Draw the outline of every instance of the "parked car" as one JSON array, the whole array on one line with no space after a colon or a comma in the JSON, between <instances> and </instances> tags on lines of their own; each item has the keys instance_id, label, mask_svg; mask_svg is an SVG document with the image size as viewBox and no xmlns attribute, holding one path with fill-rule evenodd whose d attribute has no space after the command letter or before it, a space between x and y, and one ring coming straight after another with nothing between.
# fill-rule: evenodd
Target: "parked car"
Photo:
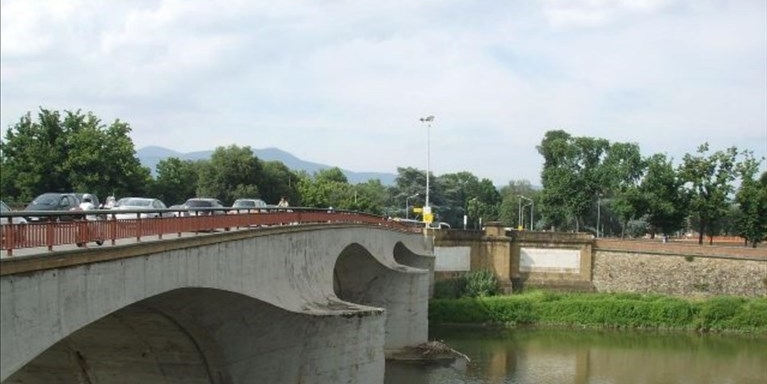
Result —
<instances>
[{"instance_id":1,"label":"parked car","mask_svg":"<svg viewBox=\"0 0 767 384\"><path fill-rule=\"evenodd\" d=\"M7 229L3 226L10 224L25 224L28 222L24 217L16 216L15 217L5 218L0 218L0 232L2 235L2 242L5 243L6 239L5 237L8 235ZM13 211L7 204L0 200L0 213L5 213ZM15 238L17 243L23 241L24 231L20 230L14 233L14 240Z\"/></svg>"},{"instance_id":2,"label":"parked car","mask_svg":"<svg viewBox=\"0 0 767 384\"><path fill-rule=\"evenodd\" d=\"M25 211L72 211L79 209L80 200L75 193L45 193L36 197L25 209ZM51 217L52 220L71 220L76 216L66 216ZM26 219L32 222L45 220L46 217L30 216Z\"/></svg>"},{"instance_id":3,"label":"parked car","mask_svg":"<svg viewBox=\"0 0 767 384\"><path fill-rule=\"evenodd\" d=\"M177 210L170 213L171 216L178 217L183 215L183 212L179 211L185 209L185 205L183 204L178 204L168 207L168 209L175 210Z\"/></svg>"},{"instance_id":4,"label":"parked car","mask_svg":"<svg viewBox=\"0 0 767 384\"><path fill-rule=\"evenodd\" d=\"M98 198L95 194L87 193L75 193L81 203L85 200L86 197L89 197L91 202L95 208L96 209L100 209L101 205Z\"/></svg>"},{"instance_id":5,"label":"parked car","mask_svg":"<svg viewBox=\"0 0 767 384\"><path fill-rule=\"evenodd\" d=\"M122 198L116 202L111 209L114 211L137 210L158 210L167 209L166 205L161 200L153 198L137 197L125 197L127 198ZM160 212L143 212L141 213L118 213L108 215L118 220L119 219L152 218L157 218L165 216L170 216L173 214Z\"/></svg>"},{"instance_id":6,"label":"parked car","mask_svg":"<svg viewBox=\"0 0 767 384\"><path fill-rule=\"evenodd\" d=\"M190 209L188 211L182 212L184 216L206 215L217 214L225 214L226 212L221 208L225 208L221 201L217 199L213 198L192 198L187 200L184 204L184 208ZM204 210L197 211L193 208L204 208Z\"/></svg>"},{"instance_id":7,"label":"parked car","mask_svg":"<svg viewBox=\"0 0 767 384\"><path fill-rule=\"evenodd\" d=\"M233 209L228 212L231 214L241 213L264 212L268 212L268 206L264 200L258 199L238 199L234 201L232 207Z\"/></svg>"}]
</instances>

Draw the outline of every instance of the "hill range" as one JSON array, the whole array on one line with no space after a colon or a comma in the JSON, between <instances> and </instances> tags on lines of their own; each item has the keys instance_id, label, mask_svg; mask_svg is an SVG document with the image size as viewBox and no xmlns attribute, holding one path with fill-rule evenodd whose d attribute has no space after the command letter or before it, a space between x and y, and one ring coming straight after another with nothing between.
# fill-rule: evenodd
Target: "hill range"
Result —
<instances>
[{"instance_id":1,"label":"hill range","mask_svg":"<svg viewBox=\"0 0 767 384\"><path fill-rule=\"evenodd\" d=\"M137 150L136 154L142 165L148 167L154 176L156 172L156 165L164 159L174 157L183 160L205 160L210 158L214 151L212 150L183 153L162 147L156 146L149 146ZM293 171L305 171L311 175L321 170L333 168L333 166L303 160L289 153L277 148L266 148L262 149L253 149L254 155L263 161L280 161ZM348 179L349 183L354 184L365 182L372 179L379 179L383 185L393 185L397 175L392 173L372 172L357 172L341 169Z\"/></svg>"}]
</instances>

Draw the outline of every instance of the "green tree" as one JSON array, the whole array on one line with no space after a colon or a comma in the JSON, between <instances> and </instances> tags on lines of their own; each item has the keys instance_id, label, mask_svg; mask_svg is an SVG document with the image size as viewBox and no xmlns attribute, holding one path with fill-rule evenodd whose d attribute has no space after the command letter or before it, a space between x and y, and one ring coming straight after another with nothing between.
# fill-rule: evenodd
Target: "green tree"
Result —
<instances>
[{"instance_id":1,"label":"green tree","mask_svg":"<svg viewBox=\"0 0 767 384\"><path fill-rule=\"evenodd\" d=\"M199 196L219 198L226 204L231 204L236 198L260 198L258 185L262 167L261 163L249 146L241 147L234 145L227 147L217 147L208 163L201 163L197 194Z\"/></svg>"},{"instance_id":2,"label":"green tree","mask_svg":"<svg viewBox=\"0 0 767 384\"><path fill-rule=\"evenodd\" d=\"M566 225L569 220L574 220L576 232L585 224L585 219L593 209L600 193L604 193L606 173L603 166L604 159L607 155L610 145L607 140L584 137L573 137L565 131L548 131L537 149L544 158L544 166L542 172L543 194L542 192L543 212L546 217L546 221L554 225Z\"/></svg>"},{"instance_id":3,"label":"green tree","mask_svg":"<svg viewBox=\"0 0 767 384\"><path fill-rule=\"evenodd\" d=\"M142 194L151 180L149 169L142 167L137 157L129 134L131 130L129 125L118 120L107 126L91 113L66 111L62 113L41 108L35 120L30 112L21 117L20 121L6 131L4 142L0 143L2 171L0 175L3 197L8 196L18 201L28 201L38 194L51 191L69 191L88 192L103 196L110 194Z\"/></svg>"},{"instance_id":4,"label":"green tree","mask_svg":"<svg viewBox=\"0 0 767 384\"><path fill-rule=\"evenodd\" d=\"M732 183L735 177L733 172L736 164L737 149L733 147L707 155L709 148L708 143L704 143L697 150L698 156L686 154L683 159L679 172L686 183L686 188L690 198L690 212L698 224L699 234L698 244L702 244L704 234L713 234L707 232L714 221L726 214L729 205L728 196L733 190ZM710 237L710 243L714 240Z\"/></svg>"},{"instance_id":5,"label":"green tree","mask_svg":"<svg viewBox=\"0 0 767 384\"><path fill-rule=\"evenodd\" d=\"M736 168L741 181L741 184L736 195L736 203L738 204L739 214L736 220L736 228L740 236L742 236L751 247L756 247L759 243L767 239L767 172L763 172L758 180L755 178L762 160L755 159L752 152L744 152L745 159L738 164Z\"/></svg>"},{"instance_id":6,"label":"green tree","mask_svg":"<svg viewBox=\"0 0 767 384\"><path fill-rule=\"evenodd\" d=\"M640 202L645 205L644 210L653 237L657 231L668 234L672 233L683 227L685 219L688 215L688 196L684 188L684 181L674 168L671 160L667 158L665 154L656 154L646 159L647 168L639 187L641 195Z\"/></svg>"},{"instance_id":7,"label":"green tree","mask_svg":"<svg viewBox=\"0 0 767 384\"><path fill-rule=\"evenodd\" d=\"M535 189L528 180L511 181L500 189L501 202L499 206L498 219L506 226L517 228L521 224L520 219L520 196L524 196L533 200L539 209L540 207L540 190ZM538 227L537 223L535 226Z\"/></svg>"},{"instance_id":8,"label":"green tree","mask_svg":"<svg viewBox=\"0 0 767 384\"><path fill-rule=\"evenodd\" d=\"M188 160L182 160L172 157L160 161L156 167L156 178L152 188L153 195L167 204L168 206L182 203L189 198L195 197L197 188L201 163Z\"/></svg>"},{"instance_id":9,"label":"green tree","mask_svg":"<svg viewBox=\"0 0 767 384\"><path fill-rule=\"evenodd\" d=\"M307 177L303 178L299 181L298 188L299 193L304 206L320 208L331 207L339 209L348 209L349 196L354 194L351 190L346 177L340 169L338 167L317 171L312 177Z\"/></svg>"},{"instance_id":10,"label":"green tree","mask_svg":"<svg viewBox=\"0 0 767 384\"><path fill-rule=\"evenodd\" d=\"M279 201L281 197L285 197L292 205L302 206L297 189L300 177L297 173L292 171L284 164L278 161L267 161L262 163L262 176L258 185L258 188L260 192L261 198L267 202L275 203Z\"/></svg>"},{"instance_id":11,"label":"green tree","mask_svg":"<svg viewBox=\"0 0 767 384\"><path fill-rule=\"evenodd\" d=\"M601 180L602 188L598 193L598 199L597 204L601 204L603 199L607 198L609 206L605 213L604 217L609 219L612 212L620 222L621 232L621 238L625 237L626 229L628 222L641 216L644 205L638 187L638 183L645 167L638 145L634 143L612 143L601 167ZM602 228L611 229L603 224L609 220L603 220L601 216L597 221ZM598 229L601 234L605 229Z\"/></svg>"}]
</instances>

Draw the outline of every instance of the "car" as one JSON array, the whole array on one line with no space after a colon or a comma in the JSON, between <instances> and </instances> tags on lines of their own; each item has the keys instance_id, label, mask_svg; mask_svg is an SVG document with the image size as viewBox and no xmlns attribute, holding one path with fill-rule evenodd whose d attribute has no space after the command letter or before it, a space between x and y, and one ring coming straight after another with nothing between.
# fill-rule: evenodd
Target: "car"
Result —
<instances>
[{"instance_id":1,"label":"car","mask_svg":"<svg viewBox=\"0 0 767 384\"><path fill-rule=\"evenodd\" d=\"M268 212L268 206L264 200L258 199L238 199L234 201L232 207L233 209L228 212L231 214L241 213L264 212Z\"/></svg>"},{"instance_id":2,"label":"car","mask_svg":"<svg viewBox=\"0 0 767 384\"><path fill-rule=\"evenodd\" d=\"M0 218L0 232L2 235L2 241L4 244L6 240L5 237L9 234L6 230L5 226L9 224L27 224L27 220L23 217L19 216L9 217ZM16 228L17 232L14 233L14 240L15 238L17 243L23 241L25 231L21 230L23 228ZM12 210L7 204L0 200L0 213L5 213L12 212Z\"/></svg>"},{"instance_id":3,"label":"car","mask_svg":"<svg viewBox=\"0 0 767 384\"><path fill-rule=\"evenodd\" d=\"M86 199L84 198L90 198L90 201L96 209L100 208L102 206L101 205L98 198L95 194L87 193L75 193L81 203Z\"/></svg>"},{"instance_id":4,"label":"car","mask_svg":"<svg viewBox=\"0 0 767 384\"><path fill-rule=\"evenodd\" d=\"M213 198L190 198L184 203L183 207L190 210L181 213L184 216L210 215L213 214L225 214L224 205L220 200ZM194 210L194 208L205 208L202 210Z\"/></svg>"},{"instance_id":5,"label":"car","mask_svg":"<svg viewBox=\"0 0 767 384\"><path fill-rule=\"evenodd\" d=\"M167 209L166 205L160 200L155 198L137 197L125 197L115 202L111 210L115 211L136 210L143 210L154 211ZM159 212L146 212L134 213L116 213L108 215L117 219L156 218L173 215L169 213Z\"/></svg>"},{"instance_id":6,"label":"car","mask_svg":"<svg viewBox=\"0 0 767 384\"><path fill-rule=\"evenodd\" d=\"M27 205L24 211L73 211L79 209L80 200L75 193L66 193L50 192L48 193L44 193L36 197L31 203ZM43 221L47 219L46 217L38 216L28 216L27 220L31 222ZM76 216L66 216L49 217L52 221L62 220L71 220Z\"/></svg>"}]
</instances>

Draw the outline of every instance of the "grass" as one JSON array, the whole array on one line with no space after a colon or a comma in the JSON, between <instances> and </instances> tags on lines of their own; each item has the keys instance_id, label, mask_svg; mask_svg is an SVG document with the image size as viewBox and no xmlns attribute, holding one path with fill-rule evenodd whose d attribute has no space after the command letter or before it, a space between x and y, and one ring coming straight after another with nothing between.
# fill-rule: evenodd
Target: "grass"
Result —
<instances>
[{"instance_id":1,"label":"grass","mask_svg":"<svg viewBox=\"0 0 767 384\"><path fill-rule=\"evenodd\" d=\"M693 300L668 296L625 293L560 293L540 291L504 296L430 300L429 319L432 324L450 323L455 324L479 324L512 326L525 325L627 329L690 330L701 332L731 332L767 335L767 298L715 297L704 300Z\"/></svg>"}]
</instances>

